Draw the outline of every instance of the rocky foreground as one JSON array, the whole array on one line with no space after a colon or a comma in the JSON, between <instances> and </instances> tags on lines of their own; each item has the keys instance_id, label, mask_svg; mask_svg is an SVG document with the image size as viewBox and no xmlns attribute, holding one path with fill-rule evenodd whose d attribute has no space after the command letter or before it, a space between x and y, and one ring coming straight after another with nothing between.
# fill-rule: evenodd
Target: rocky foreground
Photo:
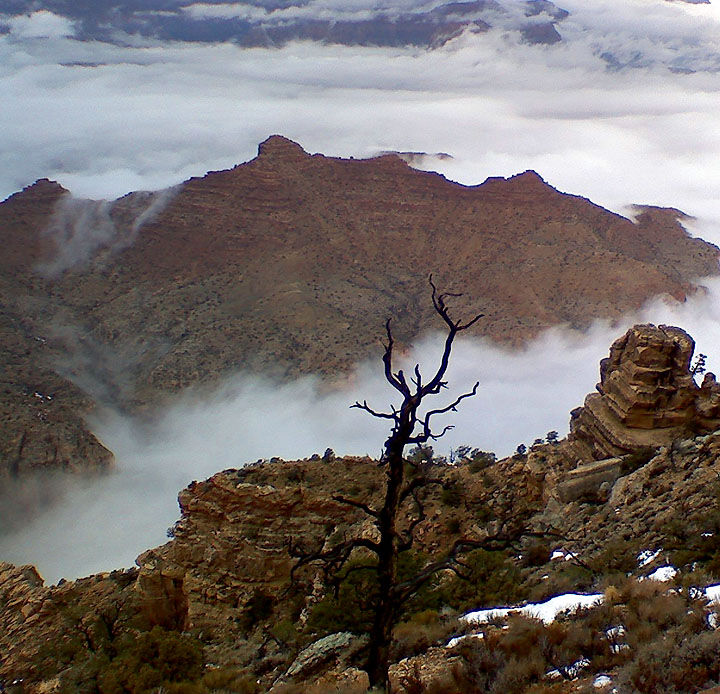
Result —
<instances>
[{"instance_id":1,"label":"rocky foreground","mask_svg":"<svg viewBox=\"0 0 720 694\"><path fill-rule=\"evenodd\" d=\"M595 318L618 318L659 294L681 301L697 289L696 278L718 274L718 248L688 235L680 224L683 214L673 209L641 208L634 223L582 198L558 192L532 171L467 187L409 167L400 156L386 155L367 160L349 160L309 154L288 139L275 135L261 144L256 158L227 171L213 172L160 193L132 193L114 202L77 200L58 184L43 179L0 204L0 295L0 381L0 477L21 476L38 469L97 470L112 464L112 455L87 429L82 418L98 404L138 412L187 387L213 383L228 374L246 370L285 379L314 372L330 380L343 377L355 363L374 354L386 318L393 317L396 339L405 346L436 326L426 281L432 271L441 290L464 292L456 307L460 315L486 314L472 330L504 343L518 344L552 325L586 326Z\"/></svg>"},{"instance_id":2,"label":"rocky foreground","mask_svg":"<svg viewBox=\"0 0 720 694\"><path fill-rule=\"evenodd\" d=\"M530 450L500 461L481 451L464 451L459 462L435 461L432 473L445 481L426 497L426 518L417 525L413 559L438 556L457 538L483 538L509 518L523 517L529 528L553 531L545 540L526 540L510 552L469 554L470 581L445 574L411 604L396 631L391 678L395 692L534 692L607 691L617 684L620 692L699 691L720 677L718 618L692 587L720 581L720 433L720 388L710 373L698 387L691 374L694 341L681 329L641 324L616 341L601 366L601 383L572 416L571 433L566 440L537 443ZM162 685L169 692L363 692L367 683L363 667L363 585L348 575L336 596L320 571L306 567L292 579L292 547L322 548L349 536L372 536L374 529L366 514L333 498L339 492L375 505L382 495L383 471L370 459L336 458L329 450L324 457L291 462L275 461L219 473L180 492L181 517L168 544L143 553L134 568L46 587L34 568L0 564L0 681L9 692L141 692ZM601 605L548 626L517 618L504 629L482 626L483 638L449 639L466 629L455 617L465 610L577 591L601 591ZM628 578L670 564L678 569L674 592L659 582L638 583ZM171 651L184 654L180 664L169 657Z\"/></svg>"}]
</instances>

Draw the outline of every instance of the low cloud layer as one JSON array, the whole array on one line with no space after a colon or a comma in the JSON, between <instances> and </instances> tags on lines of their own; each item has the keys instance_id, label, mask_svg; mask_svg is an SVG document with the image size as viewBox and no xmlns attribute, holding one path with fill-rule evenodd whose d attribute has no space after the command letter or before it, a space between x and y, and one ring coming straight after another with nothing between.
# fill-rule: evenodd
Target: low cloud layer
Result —
<instances>
[{"instance_id":1,"label":"low cloud layer","mask_svg":"<svg viewBox=\"0 0 720 694\"><path fill-rule=\"evenodd\" d=\"M109 411L93 423L94 432L115 452L118 462L116 473L93 480L53 479L43 488L43 480L31 481L33 495L50 486L57 498L53 509L11 535L0 536L0 557L8 562L36 564L49 582L130 565L142 550L165 542L165 531L178 517L176 494L193 479L204 479L215 472L275 456L295 460L332 448L338 453L377 456L388 433L386 423L349 407L358 398L380 410L398 401L383 378L379 353L376 361L360 365L347 387L328 393L311 377L284 386L241 373L210 394L184 393L153 419L134 420ZM448 374L451 389L443 397L443 403L480 381L480 391L437 425L452 424L456 427L435 446L443 454L463 443L507 456L520 443L528 444L552 430L566 434L570 410L580 405L599 379L598 362L608 353L610 344L636 321L683 325L698 341L697 351L708 355L708 368L720 369L720 279L708 281L707 288L684 304L658 299L642 311L614 325L598 322L585 334L559 328L548 331L521 351L507 351L482 340L458 340ZM407 360L409 366L417 360L428 374L437 363L443 337L435 334L420 342ZM18 500L31 497L17 493Z\"/></svg>"},{"instance_id":2,"label":"low cloud layer","mask_svg":"<svg viewBox=\"0 0 720 694\"><path fill-rule=\"evenodd\" d=\"M226 168L255 156L257 144L273 132L298 140L306 149L336 156L371 156L384 150L448 152L454 159L432 163L450 178L466 184L480 184L487 176L510 175L532 167L560 190L581 194L617 211L630 202L677 206L695 215L719 219L720 112L717 107L720 84L720 17L716 6L645 0L584 2L573 0L563 4L572 14L559 25L564 41L554 46L524 45L517 31L496 30L480 35L466 34L439 50L360 48L297 42L279 50L243 49L236 46L151 42L125 37L134 47L61 38L35 40L15 31L0 37L0 87L4 96L0 112L0 198L45 175L59 180L81 197L113 198L132 190L162 188L211 169ZM367 5L356 2L351 9L359 12Z\"/></svg>"},{"instance_id":3,"label":"low cloud layer","mask_svg":"<svg viewBox=\"0 0 720 694\"><path fill-rule=\"evenodd\" d=\"M177 191L177 186L156 192L138 193L132 196L133 211L129 221L119 222L113 215L113 201L78 198L68 195L59 201L46 229L42 232L53 240L56 252L51 261L44 263L36 268L42 274L48 277L56 277L71 267L79 267L96 257L99 251L109 256L131 245L142 227L162 211Z\"/></svg>"}]
</instances>

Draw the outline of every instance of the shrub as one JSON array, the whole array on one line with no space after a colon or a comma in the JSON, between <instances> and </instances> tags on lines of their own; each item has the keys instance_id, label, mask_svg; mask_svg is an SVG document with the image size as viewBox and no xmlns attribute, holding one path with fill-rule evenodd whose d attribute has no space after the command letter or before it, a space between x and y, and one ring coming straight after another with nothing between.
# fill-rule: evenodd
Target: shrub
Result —
<instances>
[{"instance_id":1,"label":"shrub","mask_svg":"<svg viewBox=\"0 0 720 694\"><path fill-rule=\"evenodd\" d=\"M491 452L482 451L478 449L474 449L470 454L469 463L469 469L472 474L476 474L482 471L496 462L496 455Z\"/></svg>"},{"instance_id":2,"label":"shrub","mask_svg":"<svg viewBox=\"0 0 720 694\"><path fill-rule=\"evenodd\" d=\"M636 569L637 565L638 546L636 542L631 541L616 537L610 540L599 553L595 555L589 563L590 567L599 574L604 575L610 575L619 573L624 574L630 573Z\"/></svg>"},{"instance_id":3,"label":"shrub","mask_svg":"<svg viewBox=\"0 0 720 694\"><path fill-rule=\"evenodd\" d=\"M234 694L261 694L261 689L254 676L241 673L228 668L216 668L206 672L202 679L202 685L211 692L219 691L226 692L231 692Z\"/></svg>"},{"instance_id":4,"label":"shrub","mask_svg":"<svg viewBox=\"0 0 720 694\"><path fill-rule=\"evenodd\" d=\"M461 505L463 497L460 487L455 483L450 483L443 487L441 494L442 504L455 508Z\"/></svg>"},{"instance_id":5,"label":"shrub","mask_svg":"<svg viewBox=\"0 0 720 694\"><path fill-rule=\"evenodd\" d=\"M550 547L546 543L538 542L533 542L526 550L523 556L523 565L529 567L536 567L541 566L549 562L552 554Z\"/></svg>"},{"instance_id":6,"label":"shrub","mask_svg":"<svg viewBox=\"0 0 720 694\"><path fill-rule=\"evenodd\" d=\"M339 576L337 591L331 590L315 605L309 616L306 626L308 632L320 636L339 631L349 631L355 633L365 633L371 628L378 591L377 573L373 562L369 559L349 561ZM429 609L436 609L440 603L440 594L435 589L440 578L436 577L424 585L404 606L401 617L405 619L416 612ZM426 562L425 554L409 551L400 556L398 567L398 581L405 580L415 575Z\"/></svg>"},{"instance_id":7,"label":"shrub","mask_svg":"<svg viewBox=\"0 0 720 694\"><path fill-rule=\"evenodd\" d=\"M504 553L479 549L468 553L464 561L469 568L469 579L465 580L455 576L443 584L439 590L439 600L458 611L502 604L511 604L527 597L527 592L523 584L520 571Z\"/></svg>"},{"instance_id":8,"label":"shrub","mask_svg":"<svg viewBox=\"0 0 720 694\"><path fill-rule=\"evenodd\" d=\"M442 640L447 640L457 627L457 622L444 619L436 610L424 610L413 615L406 621L396 625L394 632L394 640L392 650L392 660L396 662L404 658L411 657L423 653L432 645Z\"/></svg>"},{"instance_id":9,"label":"shrub","mask_svg":"<svg viewBox=\"0 0 720 694\"><path fill-rule=\"evenodd\" d=\"M461 527L461 522L459 518L453 516L447 520L446 525L446 531L452 535L456 535L460 533Z\"/></svg>"},{"instance_id":10,"label":"shrub","mask_svg":"<svg viewBox=\"0 0 720 694\"><path fill-rule=\"evenodd\" d=\"M720 660L717 655L720 650L720 633L713 631L688 636L681 632L674 631L666 634L665 638L659 639L640 649L636 658L621 670L619 681L622 687L626 687L639 694L672 694L693 691L715 684L720 677Z\"/></svg>"},{"instance_id":11,"label":"shrub","mask_svg":"<svg viewBox=\"0 0 720 694\"><path fill-rule=\"evenodd\" d=\"M140 694L162 686L172 692L171 686L180 684L189 685L195 683L203 674L203 652L200 643L193 637L156 626L151 631L137 635L126 634L118 645L118 654L100 671L98 679L99 691L103 694ZM176 694L187 694L203 691L199 688L175 687Z\"/></svg>"}]
</instances>

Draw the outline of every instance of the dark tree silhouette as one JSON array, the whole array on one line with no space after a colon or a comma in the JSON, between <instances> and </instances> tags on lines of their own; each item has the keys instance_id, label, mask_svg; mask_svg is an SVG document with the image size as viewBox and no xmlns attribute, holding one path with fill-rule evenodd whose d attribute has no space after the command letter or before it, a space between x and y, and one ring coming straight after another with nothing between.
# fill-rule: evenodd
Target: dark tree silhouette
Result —
<instances>
[{"instance_id":1,"label":"dark tree silhouette","mask_svg":"<svg viewBox=\"0 0 720 694\"><path fill-rule=\"evenodd\" d=\"M383 358L386 381L403 397L399 407L392 406L390 413L377 411L364 402L356 402L353 407L390 422L391 432L384 444L380 465L384 467L386 480L382 507L374 508L362 500L333 496L335 500L361 510L372 518L377 529L376 540L362 537L346 540L328 549L307 553L297 548L290 548L297 560L292 573L305 564L320 563L327 578L337 577L355 552L369 552L376 560L371 567L377 576L377 598L373 606L366 668L372 689L378 692L387 692L389 687L388 673L390 650L394 629L404 605L426 583L440 571L450 570L463 578L469 578L469 568L462 560L462 555L472 549L498 550L507 548L523 534L516 530L505 530L478 540L458 539L443 557L427 563L412 577L403 580L397 575L400 556L412 548L415 528L426 518L422 491L430 485L445 483L429 474L433 464L426 461L414 462L404 457L407 446L420 447L443 436L452 426L446 426L436 434L432 429L433 417L453 411L464 400L476 394L479 383L447 405L421 413L420 408L426 398L440 393L447 385L445 378L455 337L478 321L482 313L463 323L450 317L446 301L460 294L439 293L430 275L433 307L446 325L447 333L440 363L431 379L425 383L418 364L409 380L404 372L393 368L394 343L390 319L385 323L387 339ZM416 468L413 475L405 474L410 468Z\"/></svg>"}]
</instances>

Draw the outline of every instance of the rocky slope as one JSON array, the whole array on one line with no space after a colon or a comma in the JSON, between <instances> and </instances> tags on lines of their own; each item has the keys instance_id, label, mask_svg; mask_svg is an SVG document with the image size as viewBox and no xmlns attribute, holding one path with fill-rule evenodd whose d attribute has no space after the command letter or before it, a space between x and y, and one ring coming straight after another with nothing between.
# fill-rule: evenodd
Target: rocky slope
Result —
<instances>
[{"instance_id":1,"label":"rocky slope","mask_svg":"<svg viewBox=\"0 0 720 694\"><path fill-rule=\"evenodd\" d=\"M440 287L465 292L457 307L459 314L485 313L475 332L515 344L554 324L583 327L596 317L617 317L659 294L669 294L681 301L696 288L694 279L718 273L718 249L684 233L677 210L646 208L633 223L582 198L560 193L531 171L469 187L455 184L436 174L413 170L396 155L366 160L345 160L310 154L284 137L273 136L260 145L258 157L245 164L190 180L175 189L155 194L133 193L111 203L75 200L57 184L42 180L0 204L0 279L3 301L0 329L3 371L0 405L8 423L0 435L0 472L7 475L38 467L99 468L112 458L85 428L81 418L96 403L138 411L160 397L191 385L206 384L237 370L262 371L283 378L311 372L340 378L353 363L374 354L383 321L392 315L398 340L405 345L436 325L428 297L427 274L432 271Z\"/></svg>"},{"instance_id":2,"label":"rocky slope","mask_svg":"<svg viewBox=\"0 0 720 694\"><path fill-rule=\"evenodd\" d=\"M319 548L346 536L372 534L368 517L332 498L339 493L377 504L382 492L382 469L369 459L335 459L329 451L325 457L293 462L276 461L219 473L180 492L181 517L169 542L138 557L139 570L111 573L47 588L33 568L0 565L0 682L19 682L12 691L21 693L80 691L96 682L110 692L101 668L121 678L128 633L136 640L181 632L201 644L208 662L202 691L216 691L207 683L222 680L230 691L364 691L361 639L340 630L351 615L328 611L330 590L321 573L306 568L291 581L292 547ZM709 395L689 378L692 338L677 328L642 325L617 340L601 369L603 398L623 391L627 412L653 413L647 398L657 404L653 416L629 420L609 419L605 430L585 428L584 442L597 435L597 444L606 446L608 428L644 430L658 446L640 456L624 452L616 475L599 479L592 445L580 448L589 455L568 469L567 449L573 447L578 429L565 441L535 445L530 453L495 462L477 453L453 465L438 463L433 472L447 483L427 496L426 517L416 528L416 551L436 557L457 537L480 537L497 527L498 519L526 515L530 528L553 528L544 545L528 541L497 565L472 564L480 574L468 589L448 575L434 588L439 604L426 595L397 633L396 659L410 655L391 669L397 692L426 691L411 685L420 675L427 688L434 681L445 681L472 653L440 647L458 626L446 613L519 596L540 599L568 590L605 588L608 606L594 620L606 629L621 617L632 631L624 648L606 651L595 667L632 672L633 659L647 656L641 647L656 632L660 641L671 634L668 600L678 619L695 614L692 638L716 638L706 621L708 608L690 596L688 604L665 596L662 589L626 583L625 573L645 574L669 560L682 572L687 586L720 578L718 479L720 472L720 433L697 433L714 427L703 407L687 408L687 403L704 403ZM631 627L631 615L651 598L659 603L647 626ZM582 494L564 496L557 491L579 472L585 477ZM643 550L657 551L647 564L639 566L636 557ZM638 363L643 357L649 378L637 384ZM685 430L668 413L683 411ZM574 561L558 561L550 556L553 548ZM550 677L545 692L570 691L553 685ZM560 639L566 624L547 637ZM346 610L361 597L352 593ZM678 392L686 404L678 410Z\"/></svg>"}]
</instances>

